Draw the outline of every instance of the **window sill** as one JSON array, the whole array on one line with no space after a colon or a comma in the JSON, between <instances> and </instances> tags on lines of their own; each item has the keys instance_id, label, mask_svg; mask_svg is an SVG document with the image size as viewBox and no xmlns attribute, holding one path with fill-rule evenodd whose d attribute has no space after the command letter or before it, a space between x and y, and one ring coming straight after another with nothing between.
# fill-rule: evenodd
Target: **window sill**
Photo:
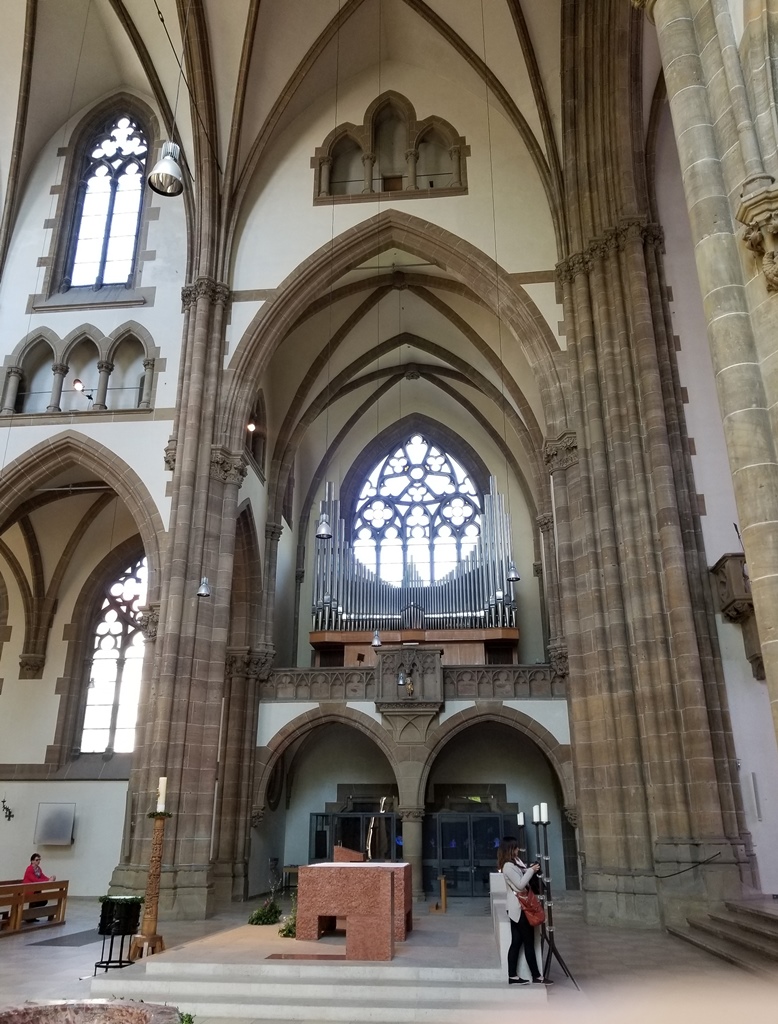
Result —
<instances>
[{"instance_id":1,"label":"window sill","mask_svg":"<svg viewBox=\"0 0 778 1024\"><path fill-rule=\"evenodd\" d=\"M90 287L74 287L65 292L56 292L47 298L42 295L33 295L27 312L52 312L76 309L103 308L128 308L154 305L155 287L145 288L129 289L121 285L109 285L96 291Z\"/></svg>"},{"instance_id":2,"label":"window sill","mask_svg":"<svg viewBox=\"0 0 778 1024\"><path fill-rule=\"evenodd\" d=\"M315 196L313 202L314 206L322 206L347 203L399 201L417 199L440 198L467 195L469 191L465 185L459 187L421 188L413 190L388 191L364 193L342 194L323 196Z\"/></svg>"}]
</instances>

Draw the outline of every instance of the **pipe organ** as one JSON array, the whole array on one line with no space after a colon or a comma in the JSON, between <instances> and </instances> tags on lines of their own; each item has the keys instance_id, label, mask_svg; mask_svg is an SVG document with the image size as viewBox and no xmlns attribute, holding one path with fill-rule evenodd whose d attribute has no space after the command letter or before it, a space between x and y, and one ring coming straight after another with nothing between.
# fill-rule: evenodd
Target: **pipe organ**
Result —
<instances>
[{"instance_id":1,"label":"pipe organ","mask_svg":"<svg viewBox=\"0 0 778 1024\"><path fill-rule=\"evenodd\" d=\"M346 525L340 514L340 502L329 493L320 510L328 516L332 531L331 539L316 541L315 572L313 587L313 631L318 632L348 632L414 630L429 632L456 629L515 629L516 609L512 584L508 579L511 558L510 517L506 510L504 496L496 493L495 480L491 478L491 493L484 494L484 506L480 518L480 532L475 548L444 577L427 586L410 560L400 586L384 581L357 558L350 542Z\"/></svg>"}]
</instances>

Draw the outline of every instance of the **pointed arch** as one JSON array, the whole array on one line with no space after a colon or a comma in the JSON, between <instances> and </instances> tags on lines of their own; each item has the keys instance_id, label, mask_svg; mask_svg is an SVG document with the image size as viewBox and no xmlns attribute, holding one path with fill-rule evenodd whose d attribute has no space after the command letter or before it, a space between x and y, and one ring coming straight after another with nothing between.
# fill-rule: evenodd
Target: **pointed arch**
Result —
<instances>
[{"instance_id":1,"label":"pointed arch","mask_svg":"<svg viewBox=\"0 0 778 1024\"><path fill-rule=\"evenodd\" d=\"M0 526L31 491L43 486L47 481L73 466L82 467L109 484L123 501L137 526L148 561L149 573L148 593L149 601L158 600L159 577L165 532L165 528L159 511L145 484L134 470L110 449L78 431L68 429L34 446L5 466L0 475Z\"/></svg>"},{"instance_id":2,"label":"pointed arch","mask_svg":"<svg viewBox=\"0 0 778 1024\"><path fill-rule=\"evenodd\" d=\"M489 722L506 725L520 733L536 745L547 759L559 783L566 808L575 808L575 793L571 745L560 742L551 732L525 712L498 702L479 702L475 705L455 713L430 735L427 745L428 752L419 779L418 806L424 806L426 790L430 772L435 761L443 749L455 736L474 725Z\"/></svg>"},{"instance_id":3,"label":"pointed arch","mask_svg":"<svg viewBox=\"0 0 778 1024\"><path fill-rule=\"evenodd\" d=\"M507 272L481 250L443 228L406 213L392 209L384 211L347 230L315 251L281 284L273 300L263 304L240 340L225 376L225 392L221 428L233 445L238 445L243 423L250 409L255 385L292 323L336 281L356 266L385 250L394 246L434 263L481 296L487 307L502 319L523 349L537 380L549 436L556 436L571 425L555 354L559 347L537 306Z\"/></svg>"},{"instance_id":4,"label":"pointed arch","mask_svg":"<svg viewBox=\"0 0 778 1024\"><path fill-rule=\"evenodd\" d=\"M364 713L344 705L322 703L317 707L298 716L278 731L267 746L257 749L256 763L257 779L254 807L258 810L265 810L269 782L274 768L279 760L292 745L305 738L321 726L336 723L350 726L371 739L385 756L392 770L401 793L403 789L401 773L395 750L389 739L389 734L373 719Z\"/></svg>"}]
</instances>

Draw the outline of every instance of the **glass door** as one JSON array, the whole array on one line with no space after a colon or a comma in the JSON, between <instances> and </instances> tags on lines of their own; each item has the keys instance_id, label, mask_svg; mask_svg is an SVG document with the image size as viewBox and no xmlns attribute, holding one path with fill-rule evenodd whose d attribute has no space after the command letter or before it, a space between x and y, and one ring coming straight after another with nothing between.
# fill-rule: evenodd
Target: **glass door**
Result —
<instances>
[{"instance_id":1,"label":"glass door","mask_svg":"<svg viewBox=\"0 0 778 1024\"><path fill-rule=\"evenodd\" d=\"M437 874L446 878L448 896L489 896L489 874L496 869L496 857L501 835L502 817L496 814L441 813L429 817L437 818ZM434 868L429 854L434 851L430 828L425 830L429 838L425 846L425 890L433 892L437 891Z\"/></svg>"}]
</instances>

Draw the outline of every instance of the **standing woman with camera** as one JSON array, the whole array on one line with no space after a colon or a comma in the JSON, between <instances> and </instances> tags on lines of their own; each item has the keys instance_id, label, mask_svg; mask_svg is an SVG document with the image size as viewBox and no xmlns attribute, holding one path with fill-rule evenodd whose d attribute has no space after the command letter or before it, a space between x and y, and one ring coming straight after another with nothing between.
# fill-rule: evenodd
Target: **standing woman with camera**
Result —
<instances>
[{"instance_id":1,"label":"standing woman with camera","mask_svg":"<svg viewBox=\"0 0 778 1024\"><path fill-rule=\"evenodd\" d=\"M518 976L518 962L520 952L523 946L528 967L534 984L553 984L550 980L546 980L541 976L536 957L534 927L527 921L517 897L517 893L526 891L535 875L540 871L540 866L537 862L527 866L520 859L518 841L512 837L504 837L498 850L498 869L504 875L507 893L507 911L510 919L511 935L511 944L508 951L508 984L524 985L530 983Z\"/></svg>"}]
</instances>

